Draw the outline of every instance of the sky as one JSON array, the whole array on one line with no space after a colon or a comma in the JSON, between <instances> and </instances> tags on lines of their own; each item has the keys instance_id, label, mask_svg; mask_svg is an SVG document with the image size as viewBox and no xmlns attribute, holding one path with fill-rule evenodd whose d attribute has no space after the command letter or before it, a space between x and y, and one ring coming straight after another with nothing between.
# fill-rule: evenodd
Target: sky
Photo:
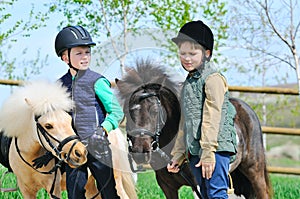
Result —
<instances>
[{"instance_id":1,"label":"sky","mask_svg":"<svg viewBox=\"0 0 300 199\"><path fill-rule=\"evenodd\" d=\"M36 56L37 50L40 49L42 57L48 55L48 65L42 69L40 75L31 76L30 80L39 79L45 79L51 81L55 81L67 71L68 66L57 57L55 53L54 44L55 38L59 30L57 28L59 21L56 19L63 17L59 12L57 15L51 17L47 24L47 27L39 29L33 32L30 38L19 38L17 45L14 45L11 51L12 58L20 56L21 59L21 49L28 48L28 51L26 59L30 56ZM147 54L151 58L156 56L153 51L161 52L166 50L164 49L158 49L150 43L147 43L145 38L141 36L140 38L134 38L128 41L134 45L138 42L139 46L132 46L132 59ZM41 9L46 9L41 5L46 1L26 0L20 0L15 3L11 13L13 14L12 21L16 19L24 18L26 19L31 8L31 4L34 3L35 9L37 11ZM104 57L110 67L96 68L90 67L106 77L112 82L116 78L121 78L121 72L117 68L119 63L113 58L103 55L95 55ZM233 70L225 72L229 85L237 85L244 80L246 83L247 74L243 75L239 74L236 71ZM10 95L12 88L9 86L0 85L1 96L0 97L0 106L6 98ZM182 79L186 74L180 66L176 69L172 68L168 70L173 72ZM0 31L10 27L10 22L5 24L1 24ZM222 53L227 54L232 53L232 49L225 49ZM101 47L106 45L105 43L110 41L102 41L101 44L96 45ZM172 38L176 33L170 33L169 37ZM291 82L295 81L295 77L292 77ZM175 60L169 60L173 62Z\"/></svg>"}]
</instances>

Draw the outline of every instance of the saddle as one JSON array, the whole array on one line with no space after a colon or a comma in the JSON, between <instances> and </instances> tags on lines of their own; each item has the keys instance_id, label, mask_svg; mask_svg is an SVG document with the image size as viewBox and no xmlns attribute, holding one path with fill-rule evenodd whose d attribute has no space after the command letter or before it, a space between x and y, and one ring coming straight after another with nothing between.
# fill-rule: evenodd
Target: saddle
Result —
<instances>
[{"instance_id":1,"label":"saddle","mask_svg":"<svg viewBox=\"0 0 300 199\"><path fill-rule=\"evenodd\" d=\"M9 163L9 149L11 144L12 138L10 137L5 136L3 133L3 131L1 131L0 134L0 162L3 166L7 168L9 172L12 172L12 170Z\"/></svg>"}]
</instances>

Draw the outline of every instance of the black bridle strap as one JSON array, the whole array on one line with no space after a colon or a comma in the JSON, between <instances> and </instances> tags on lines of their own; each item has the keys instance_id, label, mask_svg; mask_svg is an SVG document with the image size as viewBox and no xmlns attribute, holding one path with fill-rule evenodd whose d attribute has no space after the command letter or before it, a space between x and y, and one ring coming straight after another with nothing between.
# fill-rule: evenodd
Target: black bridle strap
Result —
<instances>
[{"instance_id":1,"label":"black bridle strap","mask_svg":"<svg viewBox=\"0 0 300 199\"><path fill-rule=\"evenodd\" d=\"M54 179L50 190L50 194L53 199L61 199L53 194L55 186L55 183L57 175L57 169L55 170Z\"/></svg>"},{"instance_id":2,"label":"black bridle strap","mask_svg":"<svg viewBox=\"0 0 300 199\"><path fill-rule=\"evenodd\" d=\"M69 161L71 152L76 144L78 143L78 141L74 141L69 151L68 152L67 156L66 157L66 161ZM78 137L78 136L77 135L77 137ZM66 143L67 143L67 142L66 141Z\"/></svg>"},{"instance_id":3,"label":"black bridle strap","mask_svg":"<svg viewBox=\"0 0 300 199\"><path fill-rule=\"evenodd\" d=\"M53 173L53 169L50 170L46 172L40 171L35 168L27 161L25 159L22 155L17 142L17 138L15 136L15 145L17 152L19 156L23 161L25 163L30 167L36 171L42 174L51 174Z\"/></svg>"},{"instance_id":4,"label":"black bridle strap","mask_svg":"<svg viewBox=\"0 0 300 199\"><path fill-rule=\"evenodd\" d=\"M150 131L146 129L135 129L133 130L129 130L128 132L129 136L133 137L146 135L152 137L155 135Z\"/></svg>"},{"instance_id":5,"label":"black bridle strap","mask_svg":"<svg viewBox=\"0 0 300 199\"><path fill-rule=\"evenodd\" d=\"M41 139L40 134L41 133L47 142L54 151L55 153L58 157L60 156L60 152L57 148L57 147L53 145L53 144L49 138L49 137L53 139L57 142L59 143L60 141L55 138L46 131L40 123L36 122L37 129L37 133L41 143L43 147L43 148L47 149L46 148Z\"/></svg>"},{"instance_id":6,"label":"black bridle strap","mask_svg":"<svg viewBox=\"0 0 300 199\"><path fill-rule=\"evenodd\" d=\"M71 135L73 136L70 136L66 138L62 141L60 143L57 148L60 152L61 151L64 145L71 141L77 139L75 140L79 140L79 136L75 135ZM73 149L74 145L74 144L73 144L70 150L71 151ZM76 145L77 142L75 142Z\"/></svg>"}]
</instances>

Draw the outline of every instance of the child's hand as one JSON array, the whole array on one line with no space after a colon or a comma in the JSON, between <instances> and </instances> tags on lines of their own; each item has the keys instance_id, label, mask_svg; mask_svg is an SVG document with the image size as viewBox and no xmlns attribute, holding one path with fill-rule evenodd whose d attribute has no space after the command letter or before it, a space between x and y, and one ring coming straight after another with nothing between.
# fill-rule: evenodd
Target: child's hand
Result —
<instances>
[{"instance_id":1,"label":"child's hand","mask_svg":"<svg viewBox=\"0 0 300 199\"><path fill-rule=\"evenodd\" d=\"M202 166L202 174L203 178L210 179L212 176L212 174L215 168L215 162L203 162L200 160L198 164L195 165L195 167L199 167Z\"/></svg>"},{"instance_id":2,"label":"child's hand","mask_svg":"<svg viewBox=\"0 0 300 199\"><path fill-rule=\"evenodd\" d=\"M167 167L168 171L174 173L178 173L180 169L179 168L178 162L177 161L173 161L167 165Z\"/></svg>"}]
</instances>

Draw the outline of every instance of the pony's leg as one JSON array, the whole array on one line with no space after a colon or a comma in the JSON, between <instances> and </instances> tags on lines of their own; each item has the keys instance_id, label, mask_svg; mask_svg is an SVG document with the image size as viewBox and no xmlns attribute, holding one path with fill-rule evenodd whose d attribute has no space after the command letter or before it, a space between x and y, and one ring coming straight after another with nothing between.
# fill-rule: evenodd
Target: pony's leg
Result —
<instances>
[{"instance_id":1,"label":"pony's leg","mask_svg":"<svg viewBox=\"0 0 300 199\"><path fill-rule=\"evenodd\" d=\"M85 194L86 198L90 198L101 199L101 195L99 193L98 195L98 190L95 183L95 179L91 174L89 170L88 171L88 180L86 185L85 186L86 192ZM97 197L93 197L95 196L97 195Z\"/></svg>"},{"instance_id":2,"label":"pony's leg","mask_svg":"<svg viewBox=\"0 0 300 199\"><path fill-rule=\"evenodd\" d=\"M256 198L268 199L271 197L269 191L270 193L269 186L269 180L267 175L266 168L264 169L259 169L261 170L256 169L256 172L251 175L253 175L252 182L251 182L255 192L256 196ZM250 177L249 179L251 179Z\"/></svg>"},{"instance_id":3,"label":"pony's leg","mask_svg":"<svg viewBox=\"0 0 300 199\"><path fill-rule=\"evenodd\" d=\"M62 192L63 191L67 190L66 187L66 172L64 172L61 176L61 183L60 184Z\"/></svg>"},{"instance_id":4,"label":"pony's leg","mask_svg":"<svg viewBox=\"0 0 300 199\"><path fill-rule=\"evenodd\" d=\"M33 188L31 189L27 186L20 182L18 182L18 184L20 191L22 194L23 198L30 199L36 199L36 195L38 190L36 190Z\"/></svg>"},{"instance_id":5,"label":"pony's leg","mask_svg":"<svg viewBox=\"0 0 300 199\"><path fill-rule=\"evenodd\" d=\"M164 193L164 194L166 197L166 199L179 199L178 192L178 191L180 187L176 185L176 182L172 179L172 175L174 174L168 172L165 167L163 169L156 171L155 170L156 178L157 182L160 187Z\"/></svg>"},{"instance_id":6,"label":"pony's leg","mask_svg":"<svg viewBox=\"0 0 300 199\"><path fill-rule=\"evenodd\" d=\"M267 199L271 198L270 187L270 183L267 171L265 167L262 163L256 163L255 165L243 167L241 166L235 171L233 171L233 175L235 175L236 182L234 182L234 186L236 184L235 188L238 193L238 194L242 194L248 199L254 199L256 198Z\"/></svg>"}]
</instances>

